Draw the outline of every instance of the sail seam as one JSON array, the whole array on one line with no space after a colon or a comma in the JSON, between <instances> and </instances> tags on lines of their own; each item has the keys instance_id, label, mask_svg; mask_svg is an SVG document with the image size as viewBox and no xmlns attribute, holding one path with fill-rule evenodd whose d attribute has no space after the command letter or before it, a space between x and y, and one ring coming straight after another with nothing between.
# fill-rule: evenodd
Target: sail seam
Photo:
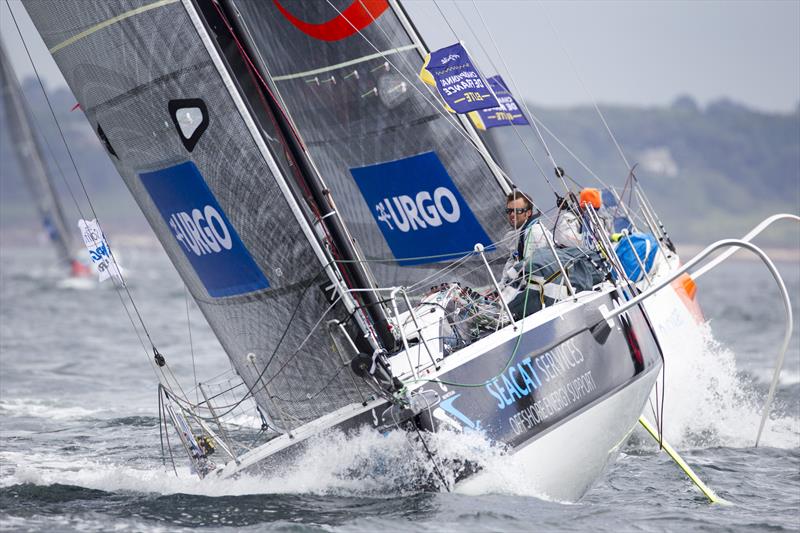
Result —
<instances>
[{"instance_id":1,"label":"sail seam","mask_svg":"<svg viewBox=\"0 0 800 533\"><path fill-rule=\"evenodd\" d=\"M418 44L411 44L372 54L340 63L302 72L272 77L272 81L282 81L315 75L350 66L401 52L418 48Z\"/></svg>"},{"instance_id":2,"label":"sail seam","mask_svg":"<svg viewBox=\"0 0 800 533\"><path fill-rule=\"evenodd\" d=\"M133 9L99 23L71 37L49 49L49 53L53 54L66 47L71 45L80 40L100 30L131 17L160 7L179 2L181 0L158 0L158 1Z\"/></svg>"}]
</instances>

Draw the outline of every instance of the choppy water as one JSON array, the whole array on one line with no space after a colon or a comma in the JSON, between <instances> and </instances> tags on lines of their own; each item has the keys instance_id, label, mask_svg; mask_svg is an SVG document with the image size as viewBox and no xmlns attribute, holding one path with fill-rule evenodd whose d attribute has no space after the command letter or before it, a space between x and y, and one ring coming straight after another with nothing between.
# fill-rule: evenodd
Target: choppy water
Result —
<instances>
[{"instance_id":1,"label":"choppy water","mask_svg":"<svg viewBox=\"0 0 800 533\"><path fill-rule=\"evenodd\" d=\"M425 459L411 453L402 438L376 440L373 434L315 442L298 469L259 478L249 477L212 484L193 479L184 466L177 477L161 465L155 383L146 352L137 338L115 292L108 287L80 288L64 284L55 270L46 266L52 257L48 250L3 248L0 260L0 530L177 530L200 527L210 530L342 531L410 530L420 531L641 530L796 530L800 528L800 345L795 331L773 414L759 448L753 447L760 411L783 330L783 312L771 279L760 263L730 262L699 281L699 293L711 330L703 337L677 331L687 357L667 375L665 435L710 486L735 505L711 507L645 435L636 432L617 462L580 503L568 505L539 498L531 480L520 479L499 452L461 436L438 444L450 454L478 454L483 466L499 473L497 481L471 494L414 492L404 480L427 469ZM179 376L189 385L193 374L188 337L185 292L161 250L121 248L132 292L154 340ZM227 362L196 308L190 313L197 374L202 378L227 370ZM800 315L800 265L779 264L795 303L795 316ZM380 465L371 475L352 477L366 465Z\"/></svg>"}]
</instances>

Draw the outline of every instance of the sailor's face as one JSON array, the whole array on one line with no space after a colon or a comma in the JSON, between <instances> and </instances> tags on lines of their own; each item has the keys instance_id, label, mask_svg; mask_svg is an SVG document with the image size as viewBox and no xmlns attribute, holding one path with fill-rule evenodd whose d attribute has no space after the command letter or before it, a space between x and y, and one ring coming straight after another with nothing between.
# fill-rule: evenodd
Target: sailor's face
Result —
<instances>
[{"instance_id":1,"label":"sailor's face","mask_svg":"<svg viewBox=\"0 0 800 533\"><path fill-rule=\"evenodd\" d=\"M518 229L524 225L532 215L532 209L527 204L524 198L519 198L507 203L506 211L509 224L515 229Z\"/></svg>"}]
</instances>

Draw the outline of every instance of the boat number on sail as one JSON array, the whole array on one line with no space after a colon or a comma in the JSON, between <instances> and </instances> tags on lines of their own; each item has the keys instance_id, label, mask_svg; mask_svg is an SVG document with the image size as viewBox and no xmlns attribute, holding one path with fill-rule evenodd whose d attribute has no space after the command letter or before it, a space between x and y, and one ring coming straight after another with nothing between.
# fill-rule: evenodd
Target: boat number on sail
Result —
<instances>
[{"instance_id":1,"label":"boat number on sail","mask_svg":"<svg viewBox=\"0 0 800 533\"><path fill-rule=\"evenodd\" d=\"M269 288L269 282L257 265L228 219L194 163L190 161L157 171L140 174L141 180L170 230L211 297L224 297Z\"/></svg>"},{"instance_id":2,"label":"boat number on sail","mask_svg":"<svg viewBox=\"0 0 800 533\"><path fill-rule=\"evenodd\" d=\"M456 187L440 160L433 151L404 159L351 169L351 173L397 262L402 265L410 265L436 262L455 258L472 252L477 242L491 249L490 239Z\"/></svg>"}]
</instances>

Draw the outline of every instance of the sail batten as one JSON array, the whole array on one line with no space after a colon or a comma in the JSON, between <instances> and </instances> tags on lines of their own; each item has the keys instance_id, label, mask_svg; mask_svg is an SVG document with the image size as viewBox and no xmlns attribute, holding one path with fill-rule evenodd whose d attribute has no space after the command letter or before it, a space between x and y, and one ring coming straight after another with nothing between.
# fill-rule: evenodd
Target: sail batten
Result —
<instances>
[{"instance_id":1,"label":"sail batten","mask_svg":"<svg viewBox=\"0 0 800 533\"><path fill-rule=\"evenodd\" d=\"M330 65L311 70L295 73L271 76L273 81L284 81L333 71L339 69L360 64L374 59L381 58L409 50L417 48L417 45L412 44L378 52L361 57L339 63L334 65Z\"/></svg>"}]
</instances>

